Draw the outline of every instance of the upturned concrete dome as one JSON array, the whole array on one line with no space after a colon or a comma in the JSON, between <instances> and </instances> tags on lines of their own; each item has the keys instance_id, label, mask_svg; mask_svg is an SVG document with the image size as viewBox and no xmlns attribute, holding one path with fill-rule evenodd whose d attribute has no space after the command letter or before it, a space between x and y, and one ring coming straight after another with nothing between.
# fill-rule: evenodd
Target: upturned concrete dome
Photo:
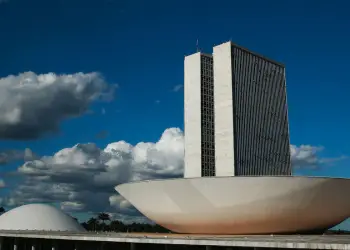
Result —
<instances>
[{"instance_id":1,"label":"upturned concrete dome","mask_svg":"<svg viewBox=\"0 0 350 250\"><path fill-rule=\"evenodd\" d=\"M150 219L158 224L175 232L181 233L204 234L259 234L309 232L318 232L323 231L338 224L350 216L350 199L348 199L348 193L350 189L350 179L313 177L281 176L235 176L230 177L206 177L182 179L143 181L118 185L115 189L142 213Z\"/></svg>"},{"instance_id":2,"label":"upturned concrete dome","mask_svg":"<svg viewBox=\"0 0 350 250\"><path fill-rule=\"evenodd\" d=\"M27 230L50 231L60 231L81 232L86 231L79 223L70 216L66 214L60 210L52 206L43 204L30 204L28 205L24 205L13 209L5 213L0 216L0 230Z\"/></svg>"}]
</instances>

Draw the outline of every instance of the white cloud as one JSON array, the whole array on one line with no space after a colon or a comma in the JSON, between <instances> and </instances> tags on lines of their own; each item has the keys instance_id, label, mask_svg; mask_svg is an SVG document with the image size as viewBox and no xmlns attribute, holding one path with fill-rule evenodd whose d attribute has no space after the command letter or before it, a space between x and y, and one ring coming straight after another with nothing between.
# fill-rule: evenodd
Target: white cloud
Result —
<instances>
[{"instance_id":1,"label":"white cloud","mask_svg":"<svg viewBox=\"0 0 350 250\"><path fill-rule=\"evenodd\" d=\"M179 85L175 85L173 88L173 91L176 92L180 91L183 87L183 85L181 84L177 84Z\"/></svg>"},{"instance_id":2,"label":"white cloud","mask_svg":"<svg viewBox=\"0 0 350 250\"><path fill-rule=\"evenodd\" d=\"M98 99L110 99L114 89L113 87L109 88L107 84L101 76L97 73L90 73L86 74L82 73L57 75L53 73L43 74L36 74L32 72L25 72L16 76L12 75L0 79L0 138L5 139L35 139L45 134L55 132L59 129L59 125L62 120L72 117L82 115L87 112L89 107L92 102Z\"/></svg>"},{"instance_id":3,"label":"white cloud","mask_svg":"<svg viewBox=\"0 0 350 250\"><path fill-rule=\"evenodd\" d=\"M122 141L111 143L102 149L97 147L94 143L78 144L70 148L66 148L59 151L52 156L46 156L36 160L26 162L18 170L25 178L24 182L17 187L8 197L3 199L0 205L9 205L13 206L33 202L49 202L60 203L62 209L69 211L102 212L112 213L116 217L125 221L138 220L145 220L131 204L120 196L114 189L116 185L131 181L150 179L176 178L183 176L184 136L181 130L177 128L169 128L164 131L157 143L147 142L141 142L135 145ZM294 167L300 167L315 166L328 163L329 159L320 158L317 154L322 148L308 145L295 146L291 145L292 162Z\"/></svg>"},{"instance_id":4,"label":"white cloud","mask_svg":"<svg viewBox=\"0 0 350 250\"><path fill-rule=\"evenodd\" d=\"M62 202L60 203L61 207L62 210L74 212L75 211L80 211L84 209L85 207L85 205L81 203L77 202L67 201L66 202Z\"/></svg>"},{"instance_id":5,"label":"white cloud","mask_svg":"<svg viewBox=\"0 0 350 250\"><path fill-rule=\"evenodd\" d=\"M148 179L181 177L183 170L184 144L182 131L176 127L165 130L157 143L141 142L136 145L132 145L124 141L110 143L102 150L92 143L75 145L71 148L66 148L59 151L52 156L46 156L36 160L26 162L18 170L25 178L24 182L17 187L9 196L2 201L5 206L9 201L13 205L18 205L35 202L59 202L62 209L70 211L95 211L115 212L131 216L139 216L139 214L131 204L118 195L114 189L116 185L124 182Z\"/></svg>"},{"instance_id":6,"label":"white cloud","mask_svg":"<svg viewBox=\"0 0 350 250\"><path fill-rule=\"evenodd\" d=\"M16 161L22 160L25 161L29 161L37 159L39 157L34 153L33 153L31 149L27 148L23 151L19 150L4 150L0 152L0 165L4 165L11 162Z\"/></svg>"},{"instance_id":7,"label":"white cloud","mask_svg":"<svg viewBox=\"0 0 350 250\"><path fill-rule=\"evenodd\" d=\"M326 164L330 164L348 157L344 156L333 158L323 158L318 155L318 153L319 153L325 149L321 146L304 145L300 145L299 147L295 145L291 145L290 147L291 153L291 158L292 164L295 169L302 168L318 168L323 165Z\"/></svg>"}]
</instances>

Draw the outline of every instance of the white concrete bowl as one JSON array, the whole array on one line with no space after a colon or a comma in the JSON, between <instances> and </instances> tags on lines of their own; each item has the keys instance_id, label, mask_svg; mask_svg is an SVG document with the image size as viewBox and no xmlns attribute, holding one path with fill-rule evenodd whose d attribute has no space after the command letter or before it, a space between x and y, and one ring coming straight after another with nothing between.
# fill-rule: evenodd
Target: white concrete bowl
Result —
<instances>
[{"instance_id":1,"label":"white concrete bowl","mask_svg":"<svg viewBox=\"0 0 350 250\"><path fill-rule=\"evenodd\" d=\"M159 225L178 233L209 234L265 234L292 233L325 230L338 224L350 216L350 200L348 196L350 189L350 179L313 177L297 177L293 176L273 177L218 177L160 180L138 182L123 184L116 187L117 191L147 217Z\"/></svg>"}]
</instances>

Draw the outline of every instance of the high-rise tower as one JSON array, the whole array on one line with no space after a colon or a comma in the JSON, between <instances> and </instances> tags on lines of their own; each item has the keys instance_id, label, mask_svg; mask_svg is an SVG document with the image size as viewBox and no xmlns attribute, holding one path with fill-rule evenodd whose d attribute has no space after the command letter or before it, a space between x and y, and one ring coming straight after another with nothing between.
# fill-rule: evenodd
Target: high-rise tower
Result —
<instances>
[{"instance_id":1,"label":"high-rise tower","mask_svg":"<svg viewBox=\"0 0 350 250\"><path fill-rule=\"evenodd\" d=\"M282 64L275 62L241 47L228 42L213 48L213 56L199 53L185 57L185 177L250 175L291 175L289 140L289 131L286 95L285 69Z\"/></svg>"},{"instance_id":2,"label":"high-rise tower","mask_svg":"<svg viewBox=\"0 0 350 250\"><path fill-rule=\"evenodd\" d=\"M199 52L185 58L185 129L185 134L188 130L188 136L185 136L185 147L187 147L185 154L186 164L193 167L185 168L185 176L191 177L196 176L215 176L215 143L214 120L214 97L213 74L213 59L211 55L205 54Z\"/></svg>"}]
</instances>

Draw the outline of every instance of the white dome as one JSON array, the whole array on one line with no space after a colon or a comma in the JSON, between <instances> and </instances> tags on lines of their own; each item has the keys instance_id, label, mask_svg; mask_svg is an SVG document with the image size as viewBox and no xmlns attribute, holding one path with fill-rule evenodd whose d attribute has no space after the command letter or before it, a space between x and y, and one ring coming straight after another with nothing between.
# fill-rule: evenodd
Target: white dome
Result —
<instances>
[{"instance_id":1,"label":"white dome","mask_svg":"<svg viewBox=\"0 0 350 250\"><path fill-rule=\"evenodd\" d=\"M43 204L30 204L28 205L24 205L13 209L7 212L0 216L0 230L29 230L52 231L64 231L79 232L86 231L81 225L70 216L66 214L60 210L52 206Z\"/></svg>"},{"instance_id":2,"label":"white dome","mask_svg":"<svg viewBox=\"0 0 350 250\"><path fill-rule=\"evenodd\" d=\"M175 232L184 233L209 234L260 234L306 232L311 231L322 231L338 224L350 216L350 200L347 193L350 189L350 179L281 176L277 177L264 176L258 177L238 176L240 177L209 177L182 179L147 181L124 184L117 186L116 190L138 209L143 214L158 224Z\"/></svg>"}]
</instances>

